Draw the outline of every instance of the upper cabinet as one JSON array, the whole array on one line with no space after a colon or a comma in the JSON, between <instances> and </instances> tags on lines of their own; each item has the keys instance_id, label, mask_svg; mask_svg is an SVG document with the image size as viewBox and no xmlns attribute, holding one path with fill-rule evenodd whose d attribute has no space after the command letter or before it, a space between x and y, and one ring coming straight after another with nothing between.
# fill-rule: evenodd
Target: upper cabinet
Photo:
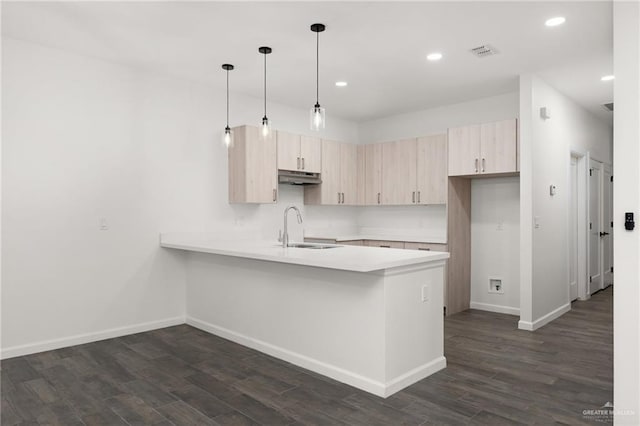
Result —
<instances>
[{"instance_id":1,"label":"upper cabinet","mask_svg":"<svg viewBox=\"0 0 640 426\"><path fill-rule=\"evenodd\" d=\"M483 174L490 174L513 173L518 171L517 158L518 153L517 120L512 119L495 122L479 124L449 129L448 140L448 176L465 176Z\"/></svg>"},{"instance_id":2,"label":"upper cabinet","mask_svg":"<svg viewBox=\"0 0 640 426\"><path fill-rule=\"evenodd\" d=\"M381 195L382 193L382 143L364 145L364 182L363 187L364 191L364 205L378 205L382 203Z\"/></svg>"},{"instance_id":3,"label":"upper cabinet","mask_svg":"<svg viewBox=\"0 0 640 426\"><path fill-rule=\"evenodd\" d=\"M419 138L417 140L417 182L416 186L417 196L416 200L417 204L446 204L447 200L447 134L438 134Z\"/></svg>"},{"instance_id":4,"label":"upper cabinet","mask_svg":"<svg viewBox=\"0 0 640 426\"><path fill-rule=\"evenodd\" d=\"M416 185L416 169L417 165L416 156L416 139L409 139L392 142L382 143L382 204L387 205L404 205L415 204L417 200Z\"/></svg>"},{"instance_id":5,"label":"upper cabinet","mask_svg":"<svg viewBox=\"0 0 640 426\"><path fill-rule=\"evenodd\" d=\"M277 199L277 164L276 141L273 137L265 141L260 138L258 128L251 126L242 126L234 128L234 144L228 148L229 170L229 203L275 203Z\"/></svg>"},{"instance_id":6,"label":"upper cabinet","mask_svg":"<svg viewBox=\"0 0 640 426\"><path fill-rule=\"evenodd\" d=\"M281 170L287 170L317 173L321 173L321 141L319 138L297 135L281 131L277 131L276 135L277 141L277 168Z\"/></svg>"},{"instance_id":7,"label":"upper cabinet","mask_svg":"<svg viewBox=\"0 0 640 426\"><path fill-rule=\"evenodd\" d=\"M442 134L386 143L382 144L381 200L380 204L389 205L413 205L442 204L446 203L447 173L447 136Z\"/></svg>"},{"instance_id":8,"label":"upper cabinet","mask_svg":"<svg viewBox=\"0 0 640 426\"><path fill-rule=\"evenodd\" d=\"M305 187L304 194L304 204L339 205L356 205L358 202L358 190L357 186L358 176L358 146L354 144L344 143L326 140L322 140L321 159L321 171L322 183L319 185L310 185Z\"/></svg>"}]
</instances>

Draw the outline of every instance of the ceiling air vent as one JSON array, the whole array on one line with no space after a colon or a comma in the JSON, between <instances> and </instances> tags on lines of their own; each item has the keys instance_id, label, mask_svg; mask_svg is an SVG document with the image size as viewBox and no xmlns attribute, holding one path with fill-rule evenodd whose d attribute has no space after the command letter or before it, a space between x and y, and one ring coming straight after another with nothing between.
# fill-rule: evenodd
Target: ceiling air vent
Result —
<instances>
[{"instance_id":1,"label":"ceiling air vent","mask_svg":"<svg viewBox=\"0 0 640 426\"><path fill-rule=\"evenodd\" d=\"M494 47L488 44L486 44L470 49L470 52L479 58L483 58L489 56L495 55L495 54L499 53Z\"/></svg>"},{"instance_id":2,"label":"ceiling air vent","mask_svg":"<svg viewBox=\"0 0 640 426\"><path fill-rule=\"evenodd\" d=\"M606 103L602 105L602 107L609 111L613 112L614 110L614 103L612 102L610 103Z\"/></svg>"}]
</instances>

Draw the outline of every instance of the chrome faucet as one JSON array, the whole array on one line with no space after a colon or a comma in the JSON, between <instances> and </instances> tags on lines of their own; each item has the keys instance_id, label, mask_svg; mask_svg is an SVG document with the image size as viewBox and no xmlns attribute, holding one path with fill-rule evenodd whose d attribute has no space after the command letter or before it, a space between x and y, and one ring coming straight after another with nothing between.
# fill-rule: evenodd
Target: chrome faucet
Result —
<instances>
[{"instance_id":1,"label":"chrome faucet","mask_svg":"<svg viewBox=\"0 0 640 426\"><path fill-rule=\"evenodd\" d=\"M288 216L288 212L292 209L296 211L297 215L297 220L300 225L303 221L301 214L298 208L294 206L288 206L284 211L284 232L281 231L278 241L281 241L283 248L288 247L289 241L288 228L288 224L287 220Z\"/></svg>"}]
</instances>

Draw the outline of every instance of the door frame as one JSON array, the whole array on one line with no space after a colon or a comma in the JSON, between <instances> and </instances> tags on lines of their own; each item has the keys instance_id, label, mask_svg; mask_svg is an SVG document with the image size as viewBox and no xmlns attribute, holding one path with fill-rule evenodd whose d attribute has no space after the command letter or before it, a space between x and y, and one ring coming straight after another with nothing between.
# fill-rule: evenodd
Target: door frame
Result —
<instances>
[{"instance_id":1,"label":"door frame","mask_svg":"<svg viewBox=\"0 0 640 426\"><path fill-rule=\"evenodd\" d=\"M605 252L608 248L611 252L609 256L611 263L609 268L613 268L613 249L614 227L609 223L613 221L613 180L607 181L604 176L607 174L613 179L613 168L611 164L603 163L601 184L602 186L602 197L601 207L602 229L609 233L610 245L605 244L603 243L601 259L602 266L601 267L603 276L602 283L603 289L613 284L615 278L612 271L607 272L605 269ZM611 185L608 201L605 199L606 193L605 188L607 185ZM611 277L611 283L607 284L606 278L609 273ZM605 215L605 206L609 203L609 212Z\"/></svg>"},{"instance_id":2,"label":"door frame","mask_svg":"<svg viewBox=\"0 0 640 426\"><path fill-rule=\"evenodd\" d=\"M600 273L599 278L595 283L591 281L591 273L590 269L591 257L591 249L590 240L593 229L588 226L590 223L597 226L602 231L602 218L603 204L602 199L603 191L602 184L604 168L604 163L593 157L589 157L589 172L597 167L592 167L592 162L598 163L598 179L596 183L600 195L600 199L596 209L598 213L598 223L592 222L591 213L591 173L588 177L587 193L588 203L587 211L588 217L587 227L588 231L587 250L587 273L588 280L587 285L589 294L602 290L604 281L602 239L598 236L599 252L597 261ZM595 285L596 290L592 292L591 288Z\"/></svg>"},{"instance_id":3,"label":"door frame","mask_svg":"<svg viewBox=\"0 0 640 426\"><path fill-rule=\"evenodd\" d=\"M567 185L569 189L571 181L571 158L576 158L577 176L576 186L577 190L578 220L576 236L578 249L576 255L578 265L577 268L577 293L578 300L588 300L590 296L588 281L588 277L589 273L588 268L589 251L588 244L589 226L588 217L588 189L589 167L591 158L588 152L571 149L568 160ZM567 196L567 228L571 223L571 199ZM567 259L569 259L572 241L567 237ZM569 295L570 275L568 270L567 277L567 291Z\"/></svg>"}]
</instances>

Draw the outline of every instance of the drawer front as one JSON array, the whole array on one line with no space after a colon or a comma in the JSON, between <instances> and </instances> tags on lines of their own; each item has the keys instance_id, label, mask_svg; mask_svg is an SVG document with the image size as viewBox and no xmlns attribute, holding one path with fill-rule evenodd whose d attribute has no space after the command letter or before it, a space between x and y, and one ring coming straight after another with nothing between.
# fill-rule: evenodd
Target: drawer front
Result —
<instances>
[{"instance_id":1,"label":"drawer front","mask_svg":"<svg viewBox=\"0 0 640 426\"><path fill-rule=\"evenodd\" d=\"M405 245L405 249L417 250L436 251L442 251L447 252L447 244L424 243L406 242Z\"/></svg>"},{"instance_id":2,"label":"drawer front","mask_svg":"<svg viewBox=\"0 0 640 426\"><path fill-rule=\"evenodd\" d=\"M364 241L362 240L351 240L347 241L341 241L337 242L337 244L342 245L359 246L363 246L364 245Z\"/></svg>"},{"instance_id":3,"label":"drawer front","mask_svg":"<svg viewBox=\"0 0 640 426\"><path fill-rule=\"evenodd\" d=\"M394 241L374 240L365 240L365 245L368 246L374 247L393 248L404 249L405 247L405 243L403 242Z\"/></svg>"}]
</instances>

